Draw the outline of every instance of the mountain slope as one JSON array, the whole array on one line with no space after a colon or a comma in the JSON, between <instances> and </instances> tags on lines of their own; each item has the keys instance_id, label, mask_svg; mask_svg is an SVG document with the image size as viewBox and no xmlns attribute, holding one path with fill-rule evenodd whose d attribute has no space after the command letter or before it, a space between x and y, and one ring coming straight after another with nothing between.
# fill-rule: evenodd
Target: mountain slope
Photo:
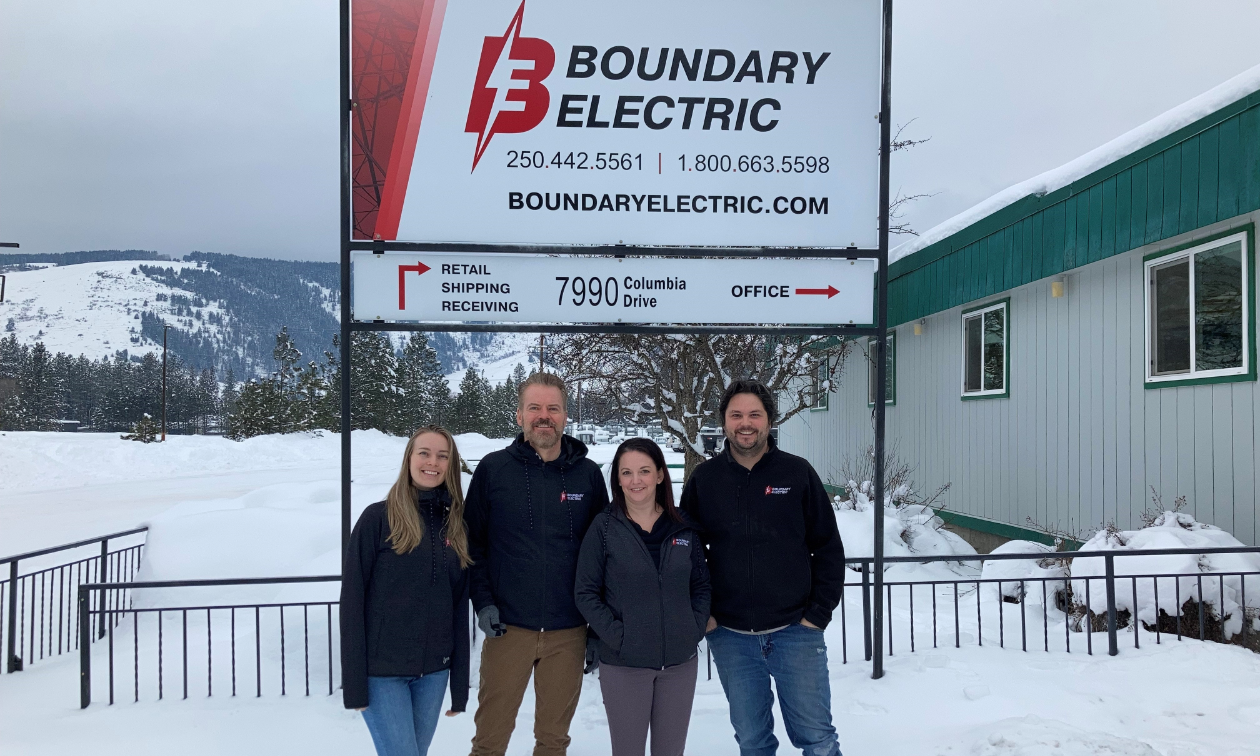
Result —
<instances>
[{"instance_id":1,"label":"mountain slope","mask_svg":"<svg viewBox=\"0 0 1260 756\"><path fill-rule=\"evenodd\" d=\"M0 272L8 271L5 301L0 304L0 326L28 345L40 340L52 351L97 359L125 349L132 358L161 350L163 325L171 326L167 335L170 350L196 368L213 367L222 378L230 367L239 378L266 374L273 368L272 351L276 333L285 326L306 360L321 361L339 327L339 273L337 264L251 258L195 252L183 260L167 261L151 251L90 251L59 255L21 256L0 255ZM469 365L484 369L492 382L501 382L518 362L529 367L531 350L536 361L536 337L521 334L433 333L428 335L454 388Z\"/></svg>"}]
</instances>

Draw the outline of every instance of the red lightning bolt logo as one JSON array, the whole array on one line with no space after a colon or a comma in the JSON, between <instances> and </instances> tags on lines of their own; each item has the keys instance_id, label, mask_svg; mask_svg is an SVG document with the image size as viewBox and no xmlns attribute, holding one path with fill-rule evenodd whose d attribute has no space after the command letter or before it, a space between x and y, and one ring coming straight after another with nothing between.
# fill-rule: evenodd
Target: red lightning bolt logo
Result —
<instances>
[{"instance_id":1,"label":"red lightning bolt logo","mask_svg":"<svg viewBox=\"0 0 1260 756\"><path fill-rule=\"evenodd\" d=\"M543 39L520 36L525 4L523 0L502 37L485 37L470 105L465 131L478 135L472 166L474 171L495 133L524 133L541 123L549 107L549 92L541 82L552 72L555 60L554 48Z\"/></svg>"}]
</instances>

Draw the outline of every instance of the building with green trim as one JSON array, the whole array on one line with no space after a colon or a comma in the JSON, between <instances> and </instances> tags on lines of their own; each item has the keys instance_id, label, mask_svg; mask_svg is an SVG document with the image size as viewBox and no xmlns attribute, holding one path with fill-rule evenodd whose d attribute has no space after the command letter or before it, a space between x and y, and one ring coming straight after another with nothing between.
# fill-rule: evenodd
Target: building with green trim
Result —
<instances>
[{"instance_id":1,"label":"building with green trim","mask_svg":"<svg viewBox=\"0 0 1260 756\"><path fill-rule=\"evenodd\" d=\"M893 252L889 294L890 324L895 327L890 355L888 443L915 471L916 488L930 491L949 482L945 504L955 524L996 536L1046 538L1047 532L1088 533L1112 521L1123 528L1140 526L1142 512L1186 497L1185 510L1253 545L1258 542L1260 395L1257 391L1255 307L1255 225L1260 213L1260 73L1259 66L1055 171L1013 187ZM841 486L844 463L866 453L873 441L870 367L864 342L841 366L836 393L780 428L781 446L812 460L825 482Z\"/></svg>"}]
</instances>

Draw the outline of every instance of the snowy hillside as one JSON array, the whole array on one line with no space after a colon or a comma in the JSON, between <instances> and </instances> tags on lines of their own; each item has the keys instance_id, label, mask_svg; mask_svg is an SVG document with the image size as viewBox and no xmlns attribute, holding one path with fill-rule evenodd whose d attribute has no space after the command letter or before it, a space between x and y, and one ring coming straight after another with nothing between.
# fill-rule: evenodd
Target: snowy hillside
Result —
<instances>
[{"instance_id":1,"label":"snowy hillside","mask_svg":"<svg viewBox=\"0 0 1260 756\"><path fill-rule=\"evenodd\" d=\"M451 337L451 346L441 349L443 339L431 337L431 341L437 349L444 366L450 371L446 377L452 390L456 392L468 366L472 366L481 371L492 384L499 384L509 377L516 365L523 365L527 371L537 368L538 337L532 334L503 333L499 334L441 334ZM487 336L491 338L472 341L471 336Z\"/></svg>"},{"instance_id":2,"label":"snowy hillside","mask_svg":"<svg viewBox=\"0 0 1260 756\"><path fill-rule=\"evenodd\" d=\"M274 367L271 355L276 332L286 326L306 359L320 361L338 328L339 306L336 264L283 261L194 253L187 261L133 260L74 262L91 253L72 253L55 262L15 265L7 273L5 301L0 304L0 336L14 332L20 343L30 345L41 340L51 352L100 359L125 349L133 358L161 350L162 324L173 326L168 338L171 351L196 368L215 367L222 378L228 367L239 377L268 374ZM492 384L501 382L519 362L529 368L531 349L536 363L536 337L524 334L434 333L429 337L455 389L469 365L485 371ZM0 256L0 266L10 261L17 256ZM395 342L399 347L406 334L396 334Z\"/></svg>"},{"instance_id":3,"label":"snowy hillside","mask_svg":"<svg viewBox=\"0 0 1260 756\"><path fill-rule=\"evenodd\" d=\"M27 271L8 273L4 303L0 303L0 321L7 331L15 332L20 342L30 344L41 341L54 353L83 354L92 359L112 356L116 351L125 349L135 356L157 350L160 354L161 344L141 337L141 312L154 312L172 324L178 323L210 339L219 339L223 326L211 324L211 314L215 319L231 317L217 303L209 302L191 309L196 315L177 317L178 299L172 302L171 295L182 295L192 301L193 292L171 288L140 273L136 266L156 264L180 270L187 267L197 268L197 263L116 261L60 266L49 266Z\"/></svg>"}]
</instances>

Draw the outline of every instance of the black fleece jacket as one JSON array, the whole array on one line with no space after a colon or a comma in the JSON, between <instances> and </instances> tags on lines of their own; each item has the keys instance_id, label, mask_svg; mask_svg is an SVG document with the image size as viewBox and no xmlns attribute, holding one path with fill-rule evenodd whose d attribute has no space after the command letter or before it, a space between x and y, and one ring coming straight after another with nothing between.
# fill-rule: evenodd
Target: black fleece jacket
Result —
<instances>
[{"instance_id":1,"label":"black fleece jacket","mask_svg":"<svg viewBox=\"0 0 1260 756\"><path fill-rule=\"evenodd\" d=\"M567 629L586 624L574 601L574 585L578 552L591 521L608 503L607 487L598 466L587 458L586 445L564 434L558 459L545 463L520 433L508 448L486 455L475 469L465 502L471 555L470 594L476 611L490 605L497 606L502 623L536 631Z\"/></svg>"},{"instance_id":2,"label":"black fleece jacket","mask_svg":"<svg viewBox=\"0 0 1260 756\"><path fill-rule=\"evenodd\" d=\"M710 585L703 549L693 524L668 522L660 550L660 565L655 564L637 526L612 506L594 520L581 548L575 593L577 605L599 637L599 662L609 665L659 669L683 663L695 655L710 613Z\"/></svg>"},{"instance_id":3,"label":"black fleece jacket","mask_svg":"<svg viewBox=\"0 0 1260 756\"><path fill-rule=\"evenodd\" d=\"M682 493L682 509L700 526L707 550L712 586L712 616L723 626L742 631L764 631L806 619L820 628L825 628L841 598L844 575L844 549L837 528L835 514L821 480L806 460L778 449L772 436L766 453L750 471L734 460L729 449L696 467Z\"/></svg>"},{"instance_id":4,"label":"black fleece jacket","mask_svg":"<svg viewBox=\"0 0 1260 756\"><path fill-rule=\"evenodd\" d=\"M417 548L403 555L396 554L387 539L390 533L385 501L367 506L353 529L343 567L340 608L343 701L346 708L369 707L367 680L369 676L419 676L448 669L453 711L464 711L468 700L470 643L467 570L461 568L457 554L446 542L445 526L450 506L450 497L444 487L420 494L418 503L425 534Z\"/></svg>"}]
</instances>

